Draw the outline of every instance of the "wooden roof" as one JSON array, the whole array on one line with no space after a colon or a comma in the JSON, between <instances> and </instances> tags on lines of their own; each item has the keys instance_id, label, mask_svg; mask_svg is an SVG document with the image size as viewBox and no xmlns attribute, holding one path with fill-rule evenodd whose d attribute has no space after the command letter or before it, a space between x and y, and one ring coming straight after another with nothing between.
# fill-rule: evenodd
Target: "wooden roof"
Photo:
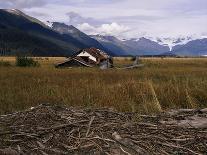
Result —
<instances>
[{"instance_id":1,"label":"wooden roof","mask_svg":"<svg viewBox=\"0 0 207 155\"><path fill-rule=\"evenodd\" d=\"M79 51L77 55L84 51L85 51L97 59L106 59L110 56L108 55L103 51L99 49L95 48L87 48L85 49L81 49L83 50Z\"/></svg>"},{"instance_id":2,"label":"wooden roof","mask_svg":"<svg viewBox=\"0 0 207 155\"><path fill-rule=\"evenodd\" d=\"M60 66L66 63L72 61L70 60L74 60L80 63L84 66L88 67L92 67L93 66L89 63L85 62L82 58L77 56L78 57L69 58L63 62L57 64L56 67Z\"/></svg>"}]
</instances>

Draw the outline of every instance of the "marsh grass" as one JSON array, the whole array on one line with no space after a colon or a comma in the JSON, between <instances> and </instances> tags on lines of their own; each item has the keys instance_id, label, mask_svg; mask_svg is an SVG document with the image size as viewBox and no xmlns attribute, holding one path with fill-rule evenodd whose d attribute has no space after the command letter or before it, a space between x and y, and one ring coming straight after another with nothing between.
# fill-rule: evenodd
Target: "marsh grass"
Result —
<instances>
[{"instance_id":1,"label":"marsh grass","mask_svg":"<svg viewBox=\"0 0 207 155\"><path fill-rule=\"evenodd\" d=\"M3 114L31 107L41 103L62 104L73 106L96 107L110 107L122 111L131 111L141 113L150 114L173 108L198 108L207 107L207 59L142 59L142 63L144 63L145 67L141 69L129 70L119 70L113 69L104 71L94 68L57 69L52 65L58 61L54 59L38 60L42 67L36 68L2 67L0 69L0 113ZM115 60L118 65L126 64L132 62L129 60Z\"/></svg>"},{"instance_id":2,"label":"marsh grass","mask_svg":"<svg viewBox=\"0 0 207 155\"><path fill-rule=\"evenodd\" d=\"M0 60L0 67L10 67L11 65L12 64L8 61L4 61Z\"/></svg>"}]
</instances>

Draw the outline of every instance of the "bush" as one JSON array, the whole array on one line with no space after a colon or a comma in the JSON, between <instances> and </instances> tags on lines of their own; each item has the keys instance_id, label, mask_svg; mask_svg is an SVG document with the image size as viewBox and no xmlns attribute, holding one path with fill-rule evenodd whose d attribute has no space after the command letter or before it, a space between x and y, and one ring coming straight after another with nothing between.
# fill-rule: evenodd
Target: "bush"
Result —
<instances>
[{"instance_id":1,"label":"bush","mask_svg":"<svg viewBox=\"0 0 207 155\"><path fill-rule=\"evenodd\" d=\"M33 60L33 58L23 57L17 57L16 60L16 66L23 67L39 67L40 65L38 62Z\"/></svg>"},{"instance_id":2,"label":"bush","mask_svg":"<svg viewBox=\"0 0 207 155\"><path fill-rule=\"evenodd\" d=\"M10 67L11 65L11 63L7 61L2 61L1 59L0 63L0 67Z\"/></svg>"},{"instance_id":3,"label":"bush","mask_svg":"<svg viewBox=\"0 0 207 155\"><path fill-rule=\"evenodd\" d=\"M136 57L134 56L130 58L130 61L135 61L136 59Z\"/></svg>"}]
</instances>

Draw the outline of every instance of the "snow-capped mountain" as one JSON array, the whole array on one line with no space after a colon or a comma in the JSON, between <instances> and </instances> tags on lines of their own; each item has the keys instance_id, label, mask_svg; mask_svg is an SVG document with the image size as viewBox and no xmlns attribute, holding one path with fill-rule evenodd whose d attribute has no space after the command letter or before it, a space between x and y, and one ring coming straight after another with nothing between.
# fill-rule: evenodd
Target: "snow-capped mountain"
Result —
<instances>
[{"instance_id":1,"label":"snow-capped mountain","mask_svg":"<svg viewBox=\"0 0 207 155\"><path fill-rule=\"evenodd\" d=\"M169 47L165 45L161 45L156 42L144 37L137 39L124 40L126 41L123 40L124 43L133 48L137 50L135 51L139 51L139 54L142 55L157 55L163 53L168 52L170 51Z\"/></svg>"},{"instance_id":2,"label":"snow-capped mountain","mask_svg":"<svg viewBox=\"0 0 207 155\"><path fill-rule=\"evenodd\" d=\"M173 48L173 47L181 45L185 45L190 42L195 40L207 38L207 36L202 35L198 35L194 34L195 35L186 36L170 37L163 37L151 38L151 40L155 41L160 44L163 45L165 45L169 46L171 52Z\"/></svg>"},{"instance_id":3,"label":"snow-capped mountain","mask_svg":"<svg viewBox=\"0 0 207 155\"><path fill-rule=\"evenodd\" d=\"M16 15L20 15L24 14L24 13L17 9L5 9L6 12L11 13Z\"/></svg>"},{"instance_id":4,"label":"snow-capped mountain","mask_svg":"<svg viewBox=\"0 0 207 155\"><path fill-rule=\"evenodd\" d=\"M91 36L95 39L99 41L101 44L117 54L115 55L158 55L162 53L169 52L169 50L170 50L168 46L161 45L156 42L149 39L143 37L138 39L128 39L130 40L123 39L119 39L113 36L105 36L98 35L94 36Z\"/></svg>"},{"instance_id":5,"label":"snow-capped mountain","mask_svg":"<svg viewBox=\"0 0 207 155\"><path fill-rule=\"evenodd\" d=\"M201 39L201 37L195 36L187 36L171 37L157 37L143 36L145 37L137 38L127 39L123 39L121 40L125 42L128 41L136 41L134 42L141 40L143 39L141 38L144 38L150 40L159 44L160 45L164 46L168 46L170 50L171 51L174 46L180 45L184 45L193 40L200 39Z\"/></svg>"},{"instance_id":6,"label":"snow-capped mountain","mask_svg":"<svg viewBox=\"0 0 207 155\"><path fill-rule=\"evenodd\" d=\"M50 28L52 28L53 22L47 21L43 23Z\"/></svg>"},{"instance_id":7,"label":"snow-capped mountain","mask_svg":"<svg viewBox=\"0 0 207 155\"><path fill-rule=\"evenodd\" d=\"M187 36L185 37L171 38L170 37L158 38L154 39L154 41L155 41L161 45L169 46L170 50L171 51L174 46L180 45L184 45L193 40L195 39L191 36Z\"/></svg>"},{"instance_id":8,"label":"snow-capped mountain","mask_svg":"<svg viewBox=\"0 0 207 155\"><path fill-rule=\"evenodd\" d=\"M121 40L124 42L130 43L133 47L139 46L142 51L143 49L145 54L146 54L146 50L144 50L145 48L152 49L154 48L155 53L160 52L158 51L166 49L166 47L169 47L169 52L173 54L184 56L199 56L206 55L207 53L207 44L206 40L207 36L195 35L190 35L192 36L188 36L170 37L159 37L155 38L151 37L145 37L145 41L143 44L143 38L123 39ZM162 46L159 47L159 46L155 44L155 42ZM146 43L146 39L148 40ZM141 39L141 43L140 41Z\"/></svg>"},{"instance_id":9,"label":"snow-capped mountain","mask_svg":"<svg viewBox=\"0 0 207 155\"><path fill-rule=\"evenodd\" d=\"M110 51L109 51L102 45L96 40L91 37L88 35L84 33L72 25L67 25L63 23L55 22L54 21L51 25L51 28L57 32L59 32L59 33L64 35L64 34L72 36L73 38L79 41L89 47L94 47L99 49L104 50L110 53Z\"/></svg>"},{"instance_id":10,"label":"snow-capped mountain","mask_svg":"<svg viewBox=\"0 0 207 155\"><path fill-rule=\"evenodd\" d=\"M113 55L119 56L130 55L133 50L133 49L124 43L124 42L113 36L109 36L97 35L92 35L90 36L99 42L105 47L111 51L112 51Z\"/></svg>"},{"instance_id":11,"label":"snow-capped mountain","mask_svg":"<svg viewBox=\"0 0 207 155\"><path fill-rule=\"evenodd\" d=\"M68 56L73 55L77 51L84 48L89 47L70 35L61 34L53 30L37 19L29 16L18 10L8 10L0 9L0 41L2 46L0 46L0 51L5 51L1 54L6 55L13 55L20 54L36 56Z\"/></svg>"},{"instance_id":12,"label":"snow-capped mountain","mask_svg":"<svg viewBox=\"0 0 207 155\"><path fill-rule=\"evenodd\" d=\"M202 38L204 39L199 39L193 40L187 43L188 44L174 46L172 50L172 52L178 55L185 56L203 56L207 55L207 38Z\"/></svg>"},{"instance_id":13,"label":"snow-capped mountain","mask_svg":"<svg viewBox=\"0 0 207 155\"><path fill-rule=\"evenodd\" d=\"M90 36L81 31L75 27L71 25L67 25L63 23L53 22L43 22L24 13L19 10L13 9L0 9L0 35L3 36L0 41L2 42L4 46L0 47L2 51L9 52L10 55L20 52L28 53L28 51L30 55L52 56L56 56L71 55L75 52L83 48L94 47L102 49L106 51L111 55L116 56L141 55L159 55L165 53L169 54L173 54L185 56L198 56L207 55L207 36L191 35L193 36L165 37L154 38L152 37L145 37L129 39L120 39L116 37L112 36L106 36L98 35Z\"/></svg>"},{"instance_id":14,"label":"snow-capped mountain","mask_svg":"<svg viewBox=\"0 0 207 155\"><path fill-rule=\"evenodd\" d=\"M30 21L41 25L42 26L47 27L47 25L45 25L45 23L35 18L28 15L21 11L17 9L2 9L0 10L8 13L14 16L18 17L22 17Z\"/></svg>"}]
</instances>

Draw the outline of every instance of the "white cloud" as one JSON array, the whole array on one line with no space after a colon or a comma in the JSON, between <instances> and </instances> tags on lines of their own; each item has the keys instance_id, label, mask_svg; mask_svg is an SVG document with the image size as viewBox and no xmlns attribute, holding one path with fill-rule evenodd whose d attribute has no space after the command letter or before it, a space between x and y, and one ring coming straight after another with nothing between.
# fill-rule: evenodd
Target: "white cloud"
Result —
<instances>
[{"instance_id":1,"label":"white cloud","mask_svg":"<svg viewBox=\"0 0 207 155\"><path fill-rule=\"evenodd\" d=\"M0 5L3 5L8 8L20 8L18 9L23 8L30 8L35 7L42 6L47 3L45 0L0 0Z\"/></svg>"},{"instance_id":2,"label":"white cloud","mask_svg":"<svg viewBox=\"0 0 207 155\"><path fill-rule=\"evenodd\" d=\"M82 23L84 24L78 24L77 28L78 27L81 30L89 34L97 34L108 35L121 36L126 32L130 30L130 28L126 26L117 24L118 23L104 24L103 24L98 27L93 26L87 23Z\"/></svg>"},{"instance_id":3,"label":"white cloud","mask_svg":"<svg viewBox=\"0 0 207 155\"><path fill-rule=\"evenodd\" d=\"M120 25L116 23L113 23L109 24L104 24L100 26L102 27L98 28L100 32L104 34L105 32L105 34L109 34L111 35L115 34L116 36L124 33L130 30L129 27L123 26L125 25Z\"/></svg>"},{"instance_id":4,"label":"white cloud","mask_svg":"<svg viewBox=\"0 0 207 155\"><path fill-rule=\"evenodd\" d=\"M95 27L90 25L91 24L85 23L81 24L78 24L77 28L89 34L96 34L97 32L96 28Z\"/></svg>"}]
</instances>

